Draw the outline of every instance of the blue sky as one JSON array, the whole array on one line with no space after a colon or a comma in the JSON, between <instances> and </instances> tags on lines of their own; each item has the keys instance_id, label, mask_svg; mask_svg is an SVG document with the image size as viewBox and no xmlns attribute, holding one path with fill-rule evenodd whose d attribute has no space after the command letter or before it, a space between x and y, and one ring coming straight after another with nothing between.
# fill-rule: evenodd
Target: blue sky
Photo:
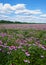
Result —
<instances>
[{"instance_id":1,"label":"blue sky","mask_svg":"<svg viewBox=\"0 0 46 65\"><path fill-rule=\"evenodd\" d=\"M1 19L5 20L18 21L27 22L31 22L42 23L46 23L46 0L0 0L0 20L3 20Z\"/></svg>"}]
</instances>

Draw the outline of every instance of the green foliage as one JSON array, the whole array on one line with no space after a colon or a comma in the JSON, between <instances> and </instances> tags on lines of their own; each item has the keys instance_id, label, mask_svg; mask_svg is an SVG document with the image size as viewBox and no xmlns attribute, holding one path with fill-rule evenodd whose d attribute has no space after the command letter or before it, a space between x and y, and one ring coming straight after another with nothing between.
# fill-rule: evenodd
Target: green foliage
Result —
<instances>
[{"instance_id":1,"label":"green foliage","mask_svg":"<svg viewBox=\"0 0 46 65\"><path fill-rule=\"evenodd\" d=\"M46 31L43 31L43 30L32 30L31 28L30 30L14 30L14 29L4 29L4 30L2 29L2 30L0 30L0 33L4 34L5 33L7 34L3 37L1 36L1 34L0 34L0 65L46 65L46 50L45 50L34 43L39 41L39 44L42 44L43 46L46 46L46 36L45 36L46 35ZM17 47L16 50L9 50L9 48L10 46L14 46ZM9 46L5 48L5 47L1 47L1 41L2 41L2 43L4 46ZM24 62L24 60L29 60L30 61L29 63L28 62ZM27 54L31 54L28 56L24 53L29 52ZM22 46L19 48L19 46ZM3 33L2 32L3 32ZM38 39L37 38L38 38ZM26 41L26 42L25 41ZM21 48L22 47L22 48Z\"/></svg>"}]
</instances>

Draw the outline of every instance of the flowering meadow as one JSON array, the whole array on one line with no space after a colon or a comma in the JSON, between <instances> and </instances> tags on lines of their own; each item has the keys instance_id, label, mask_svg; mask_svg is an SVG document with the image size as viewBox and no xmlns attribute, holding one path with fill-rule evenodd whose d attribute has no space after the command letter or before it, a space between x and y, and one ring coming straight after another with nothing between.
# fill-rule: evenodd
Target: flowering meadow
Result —
<instances>
[{"instance_id":1,"label":"flowering meadow","mask_svg":"<svg viewBox=\"0 0 46 65\"><path fill-rule=\"evenodd\" d=\"M19 29L0 29L0 65L46 65L46 30L41 30L27 29L23 29L25 30Z\"/></svg>"}]
</instances>

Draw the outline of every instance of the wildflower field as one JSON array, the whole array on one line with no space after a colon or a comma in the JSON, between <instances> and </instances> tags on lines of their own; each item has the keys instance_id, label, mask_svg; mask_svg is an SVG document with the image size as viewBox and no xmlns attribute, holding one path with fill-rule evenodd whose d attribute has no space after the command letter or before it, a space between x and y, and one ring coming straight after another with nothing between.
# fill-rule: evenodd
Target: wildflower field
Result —
<instances>
[{"instance_id":1,"label":"wildflower field","mask_svg":"<svg viewBox=\"0 0 46 65\"><path fill-rule=\"evenodd\" d=\"M0 65L46 65L46 30L41 30L27 29L22 29L24 30L20 29L0 29Z\"/></svg>"}]
</instances>

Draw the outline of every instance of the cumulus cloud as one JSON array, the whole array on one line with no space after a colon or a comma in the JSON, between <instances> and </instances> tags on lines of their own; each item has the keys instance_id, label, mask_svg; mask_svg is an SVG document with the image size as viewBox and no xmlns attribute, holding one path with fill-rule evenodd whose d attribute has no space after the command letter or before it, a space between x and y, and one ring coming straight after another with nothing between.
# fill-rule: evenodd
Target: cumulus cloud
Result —
<instances>
[{"instance_id":1,"label":"cumulus cloud","mask_svg":"<svg viewBox=\"0 0 46 65\"><path fill-rule=\"evenodd\" d=\"M26 4L19 4L13 5L6 3L7 4L0 3L0 21L1 19L6 20L18 21L22 21L26 22L24 21L29 22L42 22L46 21L46 17L45 19L46 15L46 14L42 14L44 13L39 9L34 10L30 10L26 8Z\"/></svg>"},{"instance_id":2,"label":"cumulus cloud","mask_svg":"<svg viewBox=\"0 0 46 65\"><path fill-rule=\"evenodd\" d=\"M1 2L0 4L0 13L6 13L4 14L9 13L15 12L13 13L18 14L39 14L43 13L39 10L30 10L26 9L26 8L25 4L21 4L13 5L13 6L9 4L4 4L4 6Z\"/></svg>"},{"instance_id":3,"label":"cumulus cloud","mask_svg":"<svg viewBox=\"0 0 46 65\"><path fill-rule=\"evenodd\" d=\"M4 4L4 6L1 2L0 7L1 5L0 12L0 13L7 14L11 14L13 12L12 7L10 4Z\"/></svg>"}]
</instances>

